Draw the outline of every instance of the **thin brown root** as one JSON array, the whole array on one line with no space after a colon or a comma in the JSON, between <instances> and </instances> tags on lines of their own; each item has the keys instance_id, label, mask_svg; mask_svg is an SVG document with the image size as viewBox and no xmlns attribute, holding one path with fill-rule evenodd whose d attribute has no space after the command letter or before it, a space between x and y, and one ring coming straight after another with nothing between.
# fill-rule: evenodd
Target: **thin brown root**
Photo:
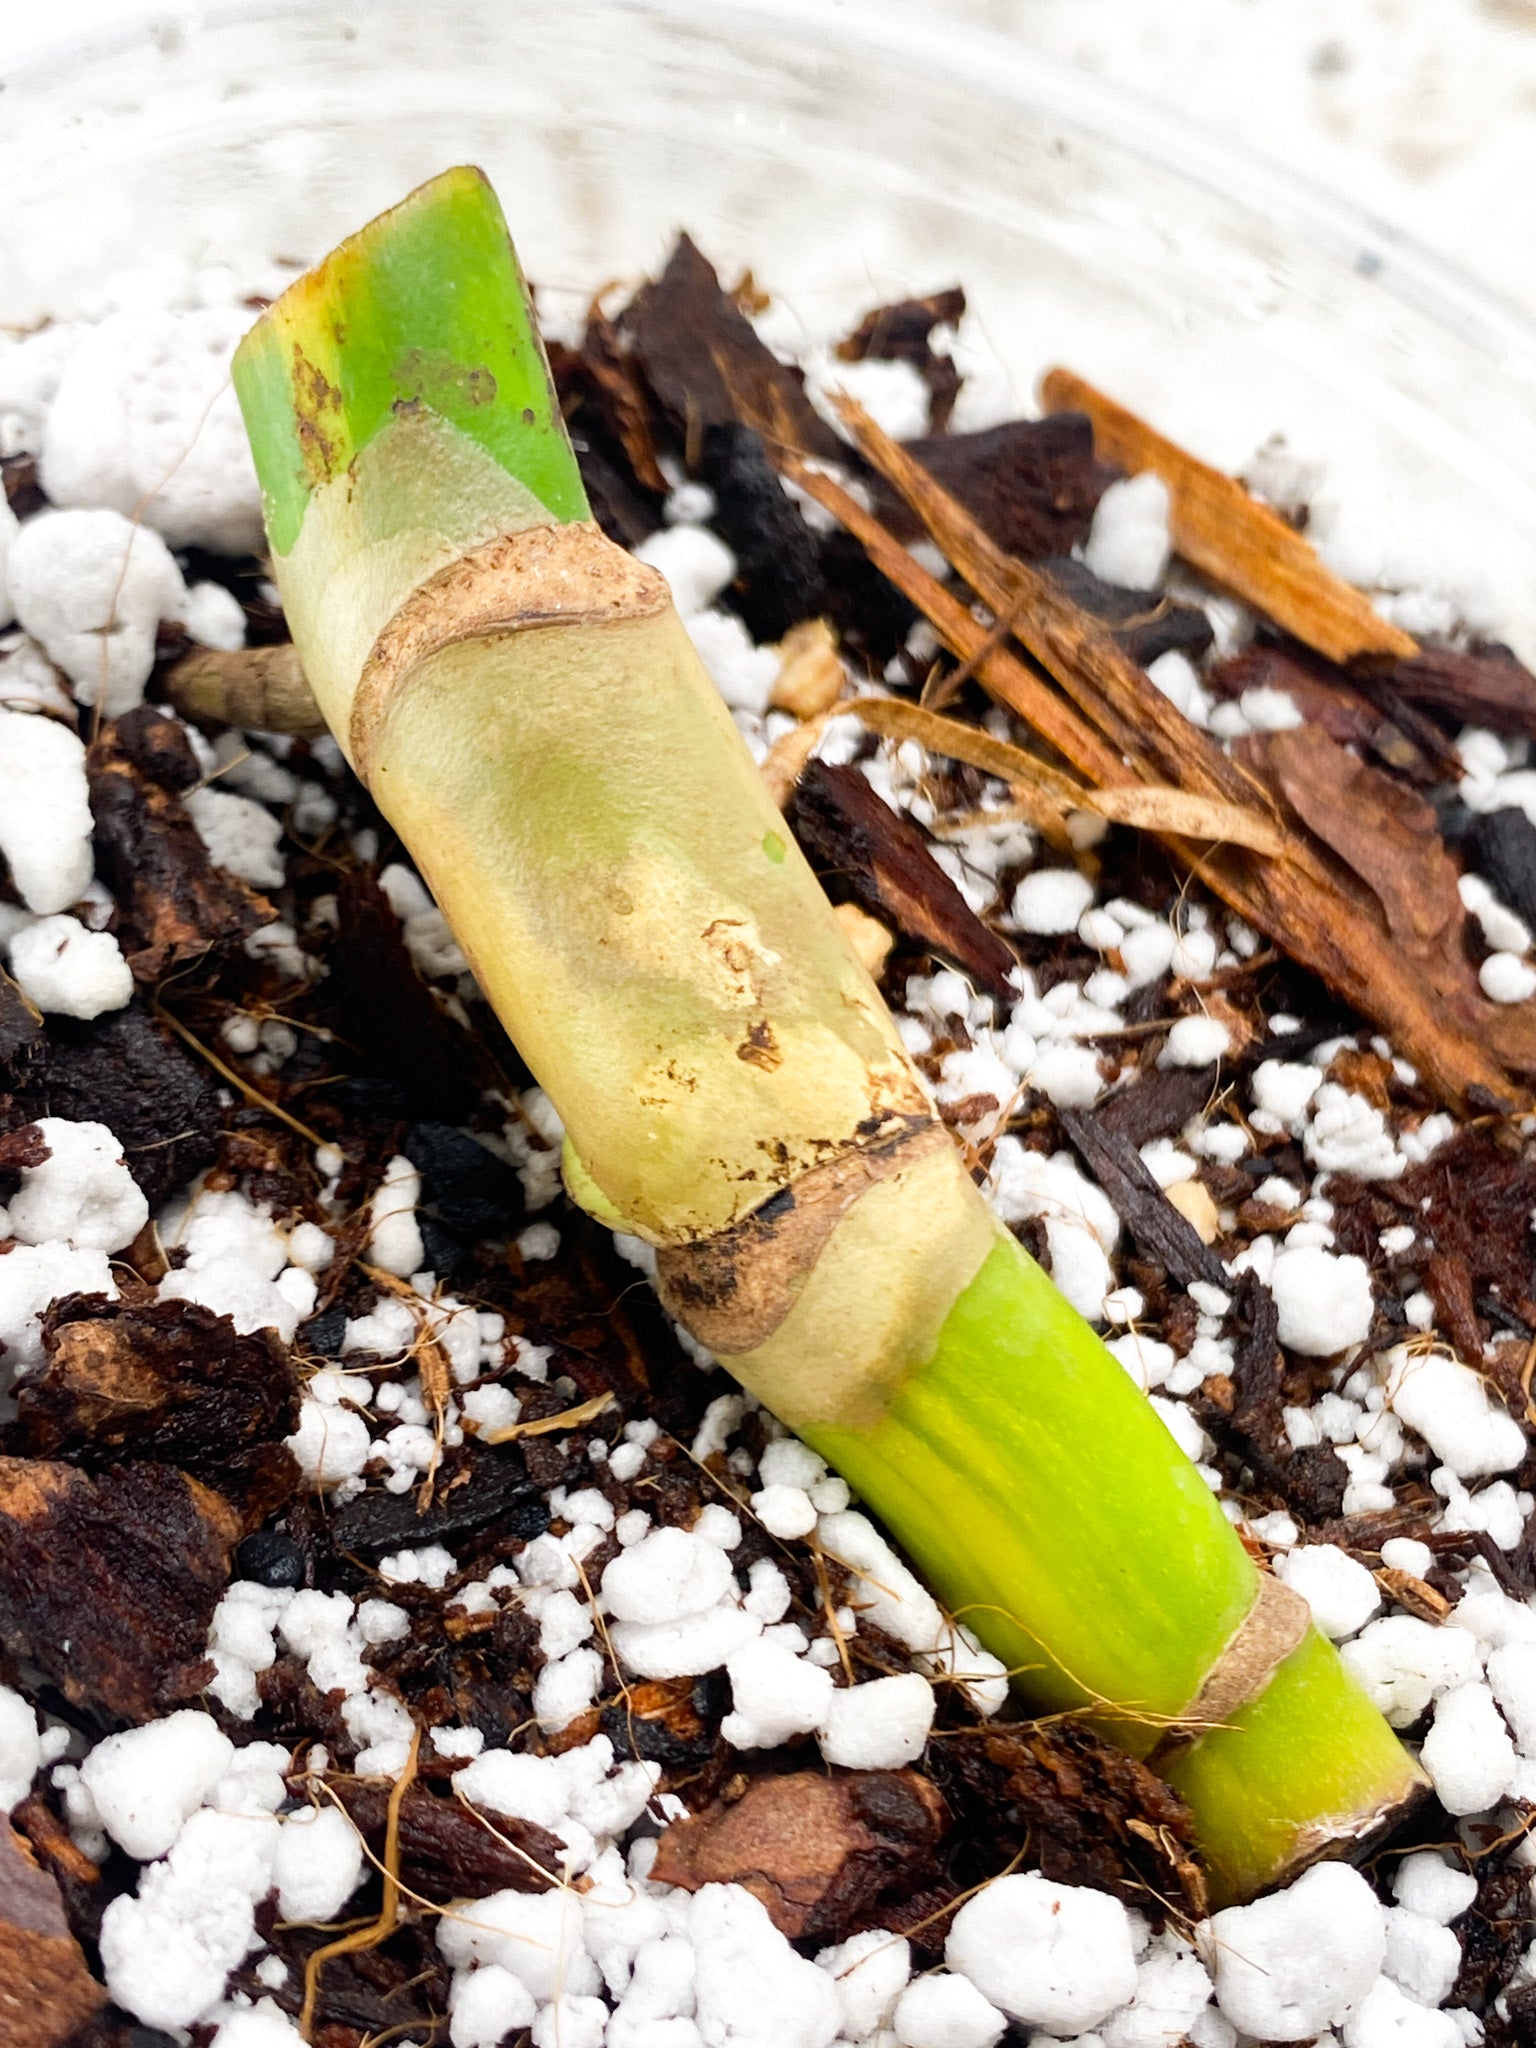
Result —
<instances>
[{"instance_id":1,"label":"thin brown root","mask_svg":"<svg viewBox=\"0 0 1536 2048\"><path fill-rule=\"evenodd\" d=\"M835 1605L832 1596L825 1554L818 1539L813 1539L813 1556L819 1591L829 1630L836 1647L849 1687L855 1683L851 1659L844 1632L837 1620Z\"/></svg>"},{"instance_id":2,"label":"thin brown root","mask_svg":"<svg viewBox=\"0 0 1536 2048\"><path fill-rule=\"evenodd\" d=\"M182 1041L233 1087L253 1106L282 1122L317 1149L325 1142L320 1135L260 1092L208 1047L155 997L153 1001L154 1011Z\"/></svg>"},{"instance_id":3,"label":"thin brown root","mask_svg":"<svg viewBox=\"0 0 1536 2048\"><path fill-rule=\"evenodd\" d=\"M325 1962L342 1955L371 1949L383 1943L395 1931L400 1903L400 1812L405 1794L416 1777L422 1731L418 1725L414 1730L406 1765L392 1788L388 1800L384 1854L382 1863L383 1887L379 1915L374 1922L315 1950L306 1961L304 1998L299 2020L299 2032L306 2043L312 2042L313 2015L319 1988L319 1973Z\"/></svg>"}]
</instances>

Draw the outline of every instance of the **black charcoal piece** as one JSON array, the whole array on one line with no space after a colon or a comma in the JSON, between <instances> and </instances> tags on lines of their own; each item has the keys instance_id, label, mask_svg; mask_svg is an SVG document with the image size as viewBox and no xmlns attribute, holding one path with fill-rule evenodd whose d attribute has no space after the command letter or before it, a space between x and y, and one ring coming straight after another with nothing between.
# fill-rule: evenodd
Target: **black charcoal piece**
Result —
<instances>
[{"instance_id":1,"label":"black charcoal piece","mask_svg":"<svg viewBox=\"0 0 1536 2048\"><path fill-rule=\"evenodd\" d=\"M777 642L794 625L821 613L826 595L817 542L768 461L760 435L752 428L733 423L709 427L703 438L700 475L715 495L716 509L710 524L737 556L737 575L725 598L738 611L755 642Z\"/></svg>"},{"instance_id":2,"label":"black charcoal piece","mask_svg":"<svg viewBox=\"0 0 1536 2048\"><path fill-rule=\"evenodd\" d=\"M508 1235L521 1223L525 1208L522 1184L516 1171L475 1139L454 1125L442 1122L419 1122L406 1134L402 1149L423 1178L425 1206L447 1229L466 1239Z\"/></svg>"},{"instance_id":3,"label":"black charcoal piece","mask_svg":"<svg viewBox=\"0 0 1536 2048\"><path fill-rule=\"evenodd\" d=\"M295 1347L301 1352L326 1357L339 1356L347 1319L345 1308L338 1305L313 1316L298 1328Z\"/></svg>"},{"instance_id":4,"label":"black charcoal piece","mask_svg":"<svg viewBox=\"0 0 1536 2048\"><path fill-rule=\"evenodd\" d=\"M47 1018L47 1050L27 1075L26 1102L35 1114L106 1124L121 1143L129 1169L154 1209L216 1159L222 1115L218 1085L208 1069L192 1058L148 1013L140 998L85 1023L53 1013Z\"/></svg>"},{"instance_id":5,"label":"black charcoal piece","mask_svg":"<svg viewBox=\"0 0 1536 2048\"><path fill-rule=\"evenodd\" d=\"M243 1539L236 1550L236 1576L272 1588L298 1587L302 1582L304 1573L304 1557L299 1545L287 1535L277 1531L259 1531Z\"/></svg>"},{"instance_id":6,"label":"black charcoal piece","mask_svg":"<svg viewBox=\"0 0 1536 2048\"><path fill-rule=\"evenodd\" d=\"M397 1549L464 1538L494 1526L497 1533L530 1539L544 1532L551 1520L548 1507L530 1474L522 1452L515 1446L488 1448L467 1444L438 1472L433 1505L420 1514L415 1493L393 1494L373 1488L342 1506L331 1520L331 1542L336 1553L375 1557Z\"/></svg>"},{"instance_id":7,"label":"black charcoal piece","mask_svg":"<svg viewBox=\"0 0 1536 2048\"><path fill-rule=\"evenodd\" d=\"M1486 878L1500 899L1529 923L1536 926L1536 828L1521 808L1506 808L1480 815L1470 824L1461 842L1470 866Z\"/></svg>"},{"instance_id":8,"label":"black charcoal piece","mask_svg":"<svg viewBox=\"0 0 1536 2048\"><path fill-rule=\"evenodd\" d=\"M1131 658L1144 668L1168 651L1178 651L1195 660L1210 647L1215 634L1204 609L1180 602L1155 591L1137 590L1104 581L1072 556L1052 556L1039 565L1079 606L1106 624Z\"/></svg>"},{"instance_id":9,"label":"black charcoal piece","mask_svg":"<svg viewBox=\"0 0 1536 2048\"><path fill-rule=\"evenodd\" d=\"M451 1278L463 1264L468 1254L468 1247L462 1238L425 1210L417 1209L416 1219L423 1246L423 1268L435 1275L440 1282Z\"/></svg>"}]
</instances>

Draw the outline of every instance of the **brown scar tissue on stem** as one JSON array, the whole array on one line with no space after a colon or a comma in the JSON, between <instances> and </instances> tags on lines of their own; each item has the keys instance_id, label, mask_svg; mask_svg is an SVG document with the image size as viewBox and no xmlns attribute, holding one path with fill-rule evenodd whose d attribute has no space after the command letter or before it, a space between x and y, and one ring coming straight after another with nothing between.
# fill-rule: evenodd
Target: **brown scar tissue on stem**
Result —
<instances>
[{"instance_id":1,"label":"brown scar tissue on stem","mask_svg":"<svg viewBox=\"0 0 1536 2048\"><path fill-rule=\"evenodd\" d=\"M801 1279L809 1273L846 1211L875 1184L952 1143L942 1123L913 1116L872 1145L839 1150L785 1186L740 1221L706 1238L659 1249L657 1283L664 1303L716 1354L728 1357L752 1350L772 1336L792 1308Z\"/></svg>"},{"instance_id":2,"label":"brown scar tissue on stem","mask_svg":"<svg viewBox=\"0 0 1536 2048\"><path fill-rule=\"evenodd\" d=\"M1312 1619L1308 1601L1269 1573L1260 1576L1255 1602L1212 1668L1177 1726L1164 1736L1148 1760L1154 1770L1162 1768L1177 1752L1197 1740L1203 1731L1228 1719L1262 1692L1281 1663L1303 1642Z\"/></svg>"},{"instance_id":3,"label":"brown scar tissue on stem","mask_svg":"<svg viewBox=\"0 0 1536 2048\"><path fill-rule=\"evenodd\" d=\"M765 1072L773 1072L782 1062L782 1055L768 1022L761 1020L751 1025L745 1039L737 1046L737 1057L747 1063L756 1066Z\"/></svg>"},{"instance_id":4,"label":"brown scar tissue on stem","mask_svg":"<svg viewBox=\"0 0 1536 2048\"><path fill-rule=\"evenodd\" d=\"M359 679L351 711L350 740L359 773L366 783L370 755L391 696L408 676L432 655L463 640L554 625L577 626L653 617L670 604L670 590L662 576L610 542L594 522L582 521L503 534L457 558L415 588L376 639Z\"/></svg>"},{"instance_id":5,"label":"brown scar tissue on stem","mask_svg":"<svg viewBox=\"0 0 1536 2048\"><path fill-rule=\"evenodd\" d=\"M328 481L334 470L334 442L322 429L321 420L326 414L339 415L342 403L340 391L329 383L321 370L304 355L297 341L293 346L293 389L296 396L295 425L302 455L313 485L318 487Z\"/></svg>"}]
</instances>

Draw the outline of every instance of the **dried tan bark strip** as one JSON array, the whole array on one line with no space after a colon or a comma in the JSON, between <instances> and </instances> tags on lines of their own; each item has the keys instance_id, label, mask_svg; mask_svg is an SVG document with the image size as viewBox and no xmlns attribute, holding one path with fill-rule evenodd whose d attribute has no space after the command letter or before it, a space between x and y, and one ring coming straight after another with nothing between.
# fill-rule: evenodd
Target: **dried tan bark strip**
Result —
<instances>
[{"instance_id":1,"label":"dried tan bark strip","mask_svg":"<svg viewBox=\"0 0 1536 2048\"><path fill-rule=\"evenodd\" d=\"M1237 804L1272 808L1268 793L1172 704L1102 625L1073 601L1046 574L1002 552L963 506L855 403L844 397L833 400L863 453L915 511L937 545L996 616L1015 616L1014 635L1084 715L1132 758L1143 758L1140 780L1175 783L1198 794Z\"/></svg>"},{"instance_id":2,"label":"dried tan bark strip","mask_svg":"<svg viewBox=\"0 0 1536 2048\"><path fill-rule=\"evenodd\" d=\"M1067 703L1015 655L1001 647L988 650L989 631L967 608L916 562L906 547L830 476L778 448L775 455L781 469L861 541L875 566L924 613L947 646L962 659L975 658L977 676L992 696L1012 710L1092 783L1107 785L1130 783L1140 779L1125 759Z\"/></svg>"},{"instance_id":3,"label":"dried tan bark strip","mask_svg":"<svg viewBox=\"0 0 1536 2048\"><path fill-rule=\"evenodd\" d=\"M1242 846L1276 857L1285 850L1285 837L1272 818L1252 808L1196 796L1174 786L1152 785L1096 791L1075 784L1038 754L998 739L980 729L899 698L867 697L851 701L846 708L866 726L889 736L914 739L931 752L968 763L1008 783L1017 796L1042 795L1059 811L1079 808L1135 828Z\"/></svg>"},{"instance_id":4,"label":"dried tan bark strip","mask_svg":"<svg viewBox=\"0 0 1536 2048\"><path fill-rule=\"evenodd\" d=\"M1064 807L1081 808L1091 804L1093 794L1032 751L995 738L981 729L898 697L865 697L852 700L845 708L871 730L899 739L914 739L930 752L967 763L1012 785L1030 784L1046 792Z\"/></svg>"},{"instance_id":5,"label":"dried tan bark strip","mask_svg":"<svg viewBox=\"0 0 1536 2048\"><path fill-rule=\"evenodd\" d=\"M1041 381L1041 400L1047 411L1085 412L1093 423L1097 452L1132 474L1153 469L1169 487L1171 536L1176 551L1195 567L1265 613L1286 630L1330 659L1344 664L1362 655L1404 659L1417 655L1417 643L1405 632L1380 617L1363 594L1328 569L1301 535L1232 478L1198 460L1071 371L1053 367Z\"/></svg>"},{"instance_id":6,"label":"dried tan bark strip","mask_svg":"<svg viewBox=\"0 0 1536 2048\"><path fill-rule=\"evenodd\" d=\"M1005 780L1011 792L1008 818L1020 818L1038 832L1053 849L1070 855L1074 851L1066 816L1071 809L1095 808L1096 794L1071 780L1039 755L996 739L977 728L898 698L865 698L852 701L846 708L869 728L890 737L915 739L930 751L970 764ZM971 823L1002 822L1002 816L977 812Z\"/></svg>"},{"instance_id":7,"label":"dried tan bark strip","mask_svg":"<svg viewBox=\"0 0 1536 2048\"><path fill-rule=\"evenodd\" d=\"M1087 794L1085 806L1111 822L1149 831L1245 848L1277 859L1288 851L1286 836L1272 817L1252 807L1196 795L1175 787L1152 785L1139 789L1126 788Z\"/></svg>"},{"instance_id":8,"label":"dried tan bark strip","mask_svg":"<svg viewBox=\"0 0 1536 2048\"><path fill-rule=\"evenodd\" d=\"M493 1446L578 1428L593 1420L615 1402L615 1397L610 1391L552 1415L526 1422L515 1422L483 1434L479 1441Z\"/></svg>"}]
</instances>

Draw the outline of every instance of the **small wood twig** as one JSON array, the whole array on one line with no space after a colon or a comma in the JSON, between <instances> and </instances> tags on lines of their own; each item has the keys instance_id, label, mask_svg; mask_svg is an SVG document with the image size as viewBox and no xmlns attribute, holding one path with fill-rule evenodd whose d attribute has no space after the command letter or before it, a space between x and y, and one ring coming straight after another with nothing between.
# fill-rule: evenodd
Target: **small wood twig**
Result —
<instances>
[{"instance_id":1,"label":"small wood twig","mask_svg":"<svg viewBox=\"0 0 1536 2048\"><path fill-rule=\"evenodd\" d=\"M1340 664L1365 655L1405 660L1420 651L1411 635L1380 617L1364 594L1327 569L1310 544L1273 510L1252 497L1239 482L1195 458L1071 371L1054 367L1041 382L1041 400L1047 411L1080 411L1092 421L1096 451L1131 474L1153 470L1168 486L1170 532L1175 550L1194 567L1263 612L1305 644Z\"/></svg>"},{"instance_id":2,"label":"small wood twig","mask_svg":"<svg viewBox=\"0 0 1536 2048\"><path fill-rule=\"evenodd\" d=\"M826 1557L819 1540L813 1536L812 1554L818 1589L829 1632L836 1648L847 1683L851 1687L855 1682L852 1664L845 1633L838 1620L826 1563Z\"/></svg>"},{"instance_id":3,"label":"small wood twig","mask_svg":"<svg viewBox=\"0 0 1536 2048\"><path fill-rule=\"evenodd\" d=\"M1014 606L995 620L986 637L973 654L961 661L946 675L931 675L919 696L922 707L936 712L945 709L977 671L981 662L993 653L1004 647L1012 636L1026 600L1022 594Z\"/></svg>"}]
</instances>

